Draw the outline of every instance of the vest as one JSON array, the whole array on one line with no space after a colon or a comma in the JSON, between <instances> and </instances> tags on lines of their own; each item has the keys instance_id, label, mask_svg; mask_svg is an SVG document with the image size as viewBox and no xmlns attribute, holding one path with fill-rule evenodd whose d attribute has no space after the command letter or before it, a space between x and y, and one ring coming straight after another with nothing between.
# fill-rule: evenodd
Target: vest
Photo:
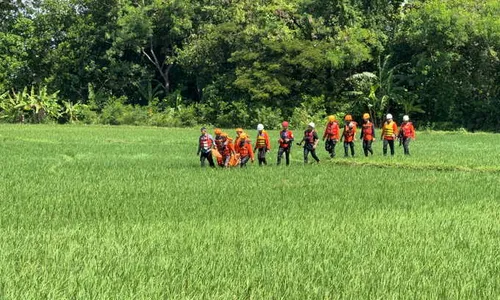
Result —
<instances>
[{"instance_id":1,"label":"vest","mask_svg":"<svg viewBox=\"0 0 500 300\"><path fill-rule=\"evenodd\" d=\"M352 142L354 138L355 132L355 126L351 127L348 126L350 125L345 125L344 128L344 134L343 132L344 137L344 141L347 142Z\"/></svg>"},{"instance_id":2,"label":"vest","mask_svg":"<svg viewBox=\"0 0 500 300\"><path fill-rule=\"evenodd\" d=\"M397 133L394 132L394 124L395 124L392 120L390 123L384 122L383 129L384 133L384 137L391 139L393 139L393 135Z\"/></svg>"},{"instance_id":3,"label":"vest","mask_svg":"<svg viewBox=\"0 0 500 300\"><path fill-rule=\"evenodd\" d=\"M288 148L290 146L290 142L288 143L285 142L285 139L291 139L291 132L287 130L282 130L280 133L280 141L279 141L281 149L282 148Z\"/></svg>"},{"instance_id":4,"label":"vest","mask_svg":"<svg viewBox=\"0 0 500 300\"><path fill-rule=\"evenodd\" d=\"M212 146L212 139L207 135L202 135L201 137L200 135L199 144L201 149L205 150L209 150Z\"/></svg>"},{"instance_id":5,"label":"vest","mask_svg":"<svg viewBox=\"0 0 500 300\"><path fill-rule=\"evenodd\" d=\"M308 144L314 144L315 140L314 135L315 131L313 130L309 132L307 131L304 132L305 139L305 143Z\"/></svg>"},{"instance_id":6,"label":"vest","mask_svg":"<svg viewBox=\"0 0 500 300\"><path fill-rule=\"evenodd\" d=\"M247 146L247 142L244 140L240 142L239 147L239 153L241 157L245 157L249 155L249 152Z\"/></svg>"},{"instance_id":7,"label":"vest","mask_svg":"<svg viewBox=\"0 0 500 300\"><path fill-rule=\"evenodd\" d=\"M374 140L373 139L373 123L369 122L367 122L362 125L363 136L363 140L368 141Z\"/></svg>"},{"instance_id":8,"label":"vest","mask_svg":"<svg viewBox=\"0 0 500 300\"><path fill-rule=\"evenodd\" d=\"M406 138L411 137L413 132L413 126L411 122L405 122L407 123L403 123L401 127L403 135Z\"/></svg>"},{"instance_id":9,"label":"vest","mask_svg":"<svg viewBox=\"0 0 500 300\"><path fill-rule=\"evenodd\" d=\"M326 134L330 135L331 136L337 135L339 132L339 124L337 122L333 122L333 123L328 122L328 124L326 126Z\"/></svg>"},{"instance_id":10,"label":"vest","mask_svg":"<svg viewBox=\"0 0 500 300\"><path fill-rule=\"evenodd\" d=\"M266 146L266 136L267 134L263 131L262 133L257 135L256 148L265 148Z\"/></svg>"}]
</instances>

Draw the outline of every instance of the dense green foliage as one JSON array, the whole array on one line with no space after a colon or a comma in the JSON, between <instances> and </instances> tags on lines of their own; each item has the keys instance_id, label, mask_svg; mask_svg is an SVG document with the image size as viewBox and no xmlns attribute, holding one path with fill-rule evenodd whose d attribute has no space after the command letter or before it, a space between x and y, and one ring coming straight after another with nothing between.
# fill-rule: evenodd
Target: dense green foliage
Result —
<instances>
[{"instance_id":1,"label":"dense green foliage","mask_svg":"<svg viewBox=\"0 0 500 300\"><path fill-rule=\"evenodd\" d=\"M376 155L369 158L340 159L318 165L303 166L299 147L294 149L291 167L259 167L254 164L246 169L200 169L196 149L197 130L144 127L106 127L1 125L0 130L0 156L4 159L0 184L0 298L7 299L326 299L495 299L500 293L500 210L498 178L500 170L500 148L486 146L500 143L500 135L482 134L419 132L410 158L399 153L393 159L381 157L381 143L375 143ZM271 132L274 147L277 132ZM322 150L319 157L328 157Z\"/></svg>"},{"instance_id":2,"label":"dense green foliage","mask_svg":"<svg viewBox=\"0 0 500 300\"><path fill-rule=\"evenodd\" d=\"M156 111L177 114L181 111L191 111L195 116L189 123L207 123L219 126L255 125L256 119L271 127L275 119L305 118L320 119L331 113L351 113L358 116L367 110L379 118L388 111L399 117L406 112L419 124L435 128L449 129L461 127L471 130L500 130L500 2L496 0L427 0L423 1L309 0L238 0L41 0L1 2L0 7L0 92L13 97L25 90L46 88L49 94L58 92L59 115L50 117L63 122L79 120L74 115L83 110L91 115L101 115L103 106L119 98L125 104L147 106ZM2 109L3 120L16 121L21 113L10 108ZM32 108L23 109L31 121L41 121ZM183 124L182 118L176 116L175 122Z\"/></svg>"}]
</instances>

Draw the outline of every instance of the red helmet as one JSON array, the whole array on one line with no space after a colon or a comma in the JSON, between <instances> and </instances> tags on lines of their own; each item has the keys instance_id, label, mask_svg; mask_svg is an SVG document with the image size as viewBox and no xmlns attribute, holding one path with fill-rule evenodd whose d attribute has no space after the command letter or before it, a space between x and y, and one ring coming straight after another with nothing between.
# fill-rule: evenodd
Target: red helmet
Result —
<instances>
[{"instance_id":1,"label":"red helmet","mask_svg":"<svg viewBox=\"0 0 500 300\"><path fill-rule=\"evenodd\" d=\"M283 127L288 127L289 125L290 124L286 121L283 121L282 124Z\"/></svg>"}]
</instances>

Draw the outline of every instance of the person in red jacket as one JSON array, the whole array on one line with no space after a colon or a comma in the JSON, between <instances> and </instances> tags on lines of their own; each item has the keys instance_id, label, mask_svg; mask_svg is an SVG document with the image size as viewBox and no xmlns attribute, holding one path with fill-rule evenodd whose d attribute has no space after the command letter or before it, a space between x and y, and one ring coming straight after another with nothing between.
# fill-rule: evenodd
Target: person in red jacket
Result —
<instances>
[{"instance_id":1,"label":"person in red jacket","mask_svg":"<svg viewBox=\"0 0 500 300\"><path fill-rule=\"evenodd\" d=\"M415 134L415 130L413 125L410 121L408 114L403 116L403 121L400 128L398 136L403 145L405 155L410 155L409 146L411 139L415 140L416 135Z\"/></svg>"},{"instance_id":2,"label":"person in red jacket","mask_svg":"<svg viewBox=\"0 0 500 300\"><path fill-rule=\"evenodd\" d=\"M330 115L328 118L328 123L327 123L325 131L323 135L323 141L325 141L325 150L329 153L331 158L334 158L336 155L335 150L336 144L339 140L339 135L340 129L338 124L334 115Z\"/></svg>"},{"instance_id":3,"label":"person in red jacket","mask_svg":"<svg viewBox=\"0 0 500 300\"><path fill-rule=\"evenodd\" d=\"M205 127L201 128L201 135L199 138L198 148L197 155L200 155L200 161L201 167L205 167L205 160L208 160L210 167L214 168L215 166L212 155L212 149L215 143L213 138L209 133L208 135L207 130Z\"/></svg>"},{"instance_id":4,"label":"person in red jacket","mask_svg":"<svg viewBox=\"0 0 500 300\"><path fill-rule=\"evenodd\" d=\"M283 154L285 154L286 164L288 167L290 163L290 153L292 145L292 144L294 140L293 132L289 130L288 131L289 124L287 121L283 121L282 124L282 131L280 131L279 147L277 159L277 165L280 165Z\"/></svg>"},{"instance_id":5,"label":"person in red jacket","mask_svg":"<svg viewBox=\"0 0 500 300\"><path fill-rule=\"evenodd\" d=\"M253 163L254 161L254 153L250 142L248 141L247 136L245 133L241 133L240 136L238 144L235 149L236 149L238 154L240 154L240 160L241 158L240 165L241 167L245 167L249 160Z\"/></svg>"},{"instance_id":6,"label":"person in red jacket","mask_svg":"<svg viewBox=\"0 0 500 300\"><path fill-rule=\"evenodd\" d=\"M258 152L258 156L259 166L263 165L261 164L267 165L266 156L267 153L271 150L270 141L268 133L264 130L264 125L262 124L258 124L257 128L258 132L254 148L254 152Z\"/></svg>"},{"instance_id":7,"label":"person in red jacket","mask_svg":"<svg viewBox=\"0 0 500 300\"><path fill-rule=\"evenodd\" d=\"M389 145L391 152L391 156L394 156L395 153L394 148L394 142L396 138L397 130L398 130L397 125L393 120L393 118L392 114L387 114L386 116L386 120L383 124L382 126L382 130L381 139L383 139L383 155L386 156L387 154L387 146Z\"/></svg>"},{"instance_id":8,"label":"person in red jacket","mask_svg":"<svg viewBox=\"0 0 500 300\"><path fill-rule=\"evenodd\" d=\"M348 157L349 155L349 147L351 151L351 155L354 157L355 153L354 144L355 139L355 135L357 131L357 125L355 121L353 121L352 116L348 114L348 115L345 116L345 122L343 132L341 139L341 141L344 140L344 157Z\"/></svg>"},{"instance_id":9,"label":"person in red jacket","mask_svg":"<svg viewBox=\"0 0 500 300\"><path fill-rule=\"evenodd\" d=\"M363 121L361 133L360 138L363 142L363 148L365 156L368 156L368 153L372 153L370 154L373 155L372 144L373 141L375 141L375 129L374 125L370 120L370 116L367 112L363 116Z\"/></svg>"}]
</instances>

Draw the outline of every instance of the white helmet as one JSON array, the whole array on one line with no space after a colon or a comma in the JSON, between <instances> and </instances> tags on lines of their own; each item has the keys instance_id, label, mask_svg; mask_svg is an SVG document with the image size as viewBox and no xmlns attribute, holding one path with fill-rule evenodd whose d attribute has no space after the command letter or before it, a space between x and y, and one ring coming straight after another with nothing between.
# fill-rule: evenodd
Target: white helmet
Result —
<instances>
[{"instance_id":1,"label":"white helmet","mask_svg":"<svg viewBox=\"0 0 500 300\"><path fill-rule=\"evenodd\" d=\"M393 119L393 118L392 114L387 114L386 117L387 120Z\"/></svg>"},{"instance_id":2,"label":"white helmet","mask_svg":"<svg viewBox=\"0 0 500 300\"><path fill-rule=\"evenodd\" d=\"M260 131L264 129L264 125L262 124L258 124L257 126L257 130Z\"/></svg>"},{"instance_id":3,"label":"white helmet","mask_svg":"<svg viewBox=\"0 0 500 300\"><path fill-rule=\"evenodd\" d=\"M307 125L310 127L314 129L315 127L315 123L313 122L311 122Z\"/></svg>"},{"instance_id":4,"label":"white helmet","mask_svg":"<svg viewBox=\"0 0 500 300\"><path fill-rule=\"evenodd\" d=\"M408 122L409 120L409 116L408 115L404 115L403 117L403 121Z\"/></svg>"}]
</instances>

